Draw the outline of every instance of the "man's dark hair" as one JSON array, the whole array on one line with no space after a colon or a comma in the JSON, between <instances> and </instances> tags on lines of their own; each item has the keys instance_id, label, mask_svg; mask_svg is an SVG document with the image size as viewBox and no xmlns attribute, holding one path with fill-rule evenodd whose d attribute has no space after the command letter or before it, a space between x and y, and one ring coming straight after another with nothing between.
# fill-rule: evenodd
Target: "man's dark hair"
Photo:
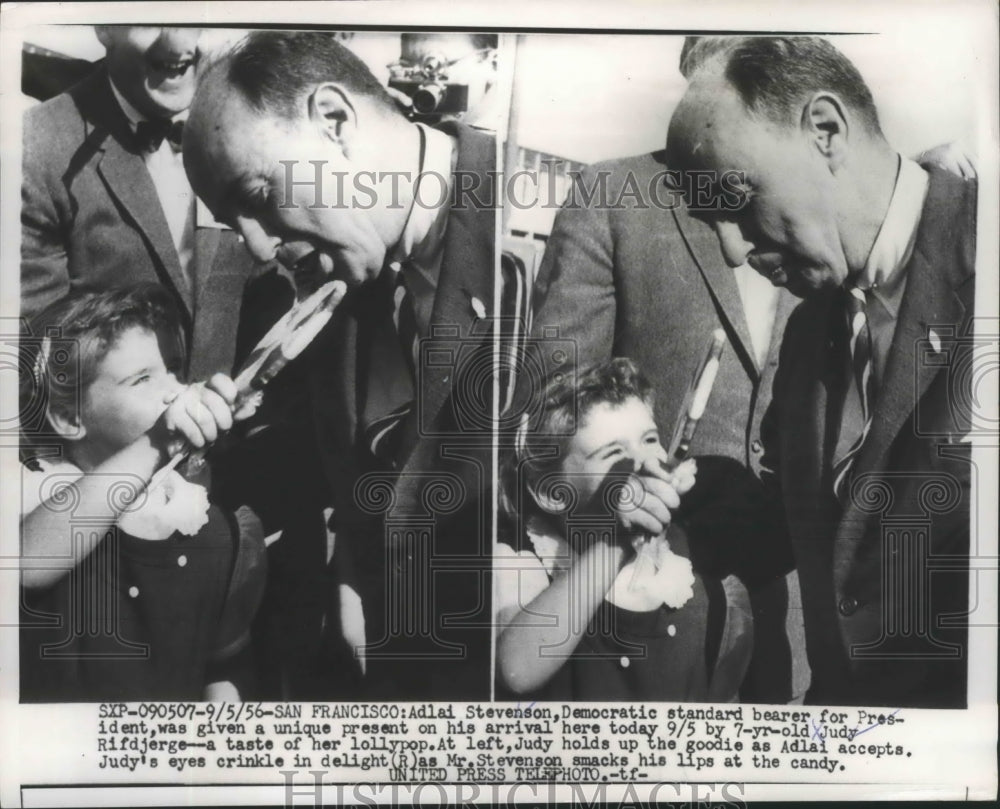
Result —
<instances>
[{"instance_id":1,"label":"man's dark hair","mask_svg":"<svg viewBox=\"0 0 1000 809\"><path fill-rule=\"evenodd\" d=\"M251 107L259 112L269 112L291 121L300 115L302 95L315 85L325 82L336 82L352 92L378 102L388 111L395 111L396 107L383 86L364 63L331 32L298 32L258 31L250 34L215 66L225 70L230 84L239 91Z\"/></svg>"},{"instance_id":2,"label":"man's dark hair","mask_svg":"<svg viewBox=\"0 0 1000 809\"><path fill-rule=\"evenodd\" d=\"M713 58L730 50L738 43L741 38L732 36L687 36L684 41L679 62L679 69L683 77L689 80L693 73Z\"/></svg>"},{"instance_id":3,"label":"man's dark hair","mask_svg":"<svg viewBox=\"0 0 1000 809\"><path fill-rule=\"evenodd\" d=\"M857 115L871 134L882 135L877 112L870 90L856 67L827 40L813 37L739 37L731 47L719 49L725 54L725 78L735 88L750 111L782 124L798 124L802 106L813 93L826 90L838 95L853 113Z\"/></svg>"}]
</instances>

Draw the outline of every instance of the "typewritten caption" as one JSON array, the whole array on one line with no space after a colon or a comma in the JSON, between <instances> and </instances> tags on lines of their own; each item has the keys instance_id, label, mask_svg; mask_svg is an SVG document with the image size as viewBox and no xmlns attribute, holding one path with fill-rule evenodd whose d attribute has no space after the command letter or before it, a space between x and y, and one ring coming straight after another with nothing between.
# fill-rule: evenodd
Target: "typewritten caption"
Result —
<instances>
[{"instance_id":1,"label":"typewritten caption","mask_svg":"<svg viewBox=\"0 0 1000 809\"><path fill-rule=\"evenodd\" d=\"M324 772L329 782L522 782L526 781L627 783L699 778L720 770L741 771L755 778L799 773L803 780L824 780L871 764L894 763L913 757L906 743L906 719L900 710L884 709L674 705L494 704L400 703L386 704L148 703L107 703L96 707L92 764L105 774L201 773L224 778L255 772L265 774Z\"/></svg>"}]
</instances>

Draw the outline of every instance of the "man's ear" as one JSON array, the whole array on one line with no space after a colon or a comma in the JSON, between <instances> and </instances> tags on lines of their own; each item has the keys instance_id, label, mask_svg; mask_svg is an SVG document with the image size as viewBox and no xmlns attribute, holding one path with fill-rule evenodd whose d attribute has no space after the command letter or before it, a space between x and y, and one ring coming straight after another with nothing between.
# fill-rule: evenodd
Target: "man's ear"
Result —
<instances>
[{"instance_id":1,"label":"man's ear","mask_svg":"<svg viewBox=\"0 0 1000 809\"><path fill-rule=\"evenodd\" d=\"M69 441L78 441L86 435L86 429L82 424L78 414L65 411L60 408L53 408L50 403L46 408L46 419L53 430L60 436Z\"/></svg>"},{"instance_id":2,"label":"man's ear","mask_svg":"<svg viewBox=\"0 0 1000 809\"><path fill-rule=\"evenodd\" d=\"M803 129L810 138L814 146L829 163L831 172L837 172L846 159L849 143L849 118L843 103L836 94L828 92L820 92L815 94L804 107L801 124Z\"/></svg>"},{"instance_id":3,"label":"man's ear","mask_svg":"<svg viewBox=\"0 0 1000 809\"><path fill-rule=\"evenodd\" d=\"M357 114L350 95L341 85L334 83L325 83L317 86L309 97L309 116L311 121L320 125L328 138L342 147L350 143L357 121Z\"/></svg>"}]
</instances>

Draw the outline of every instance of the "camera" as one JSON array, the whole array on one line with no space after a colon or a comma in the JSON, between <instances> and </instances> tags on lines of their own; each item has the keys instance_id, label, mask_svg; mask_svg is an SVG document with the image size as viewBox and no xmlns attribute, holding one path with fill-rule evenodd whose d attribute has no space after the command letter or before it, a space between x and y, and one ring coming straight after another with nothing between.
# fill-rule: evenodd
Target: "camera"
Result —
<instances>
[{"instance_id":1,"label":"camera","mask_svg":"<svg viewBox=\"0 0 1000 809\"><path fill-rule=\"evenodd\" d=\"M400 61L389 66L390 74L388 86L406 95L411 99L414 113L418 116L433 116L464 113L468 110L469 100L469 85L448 78L452 67L467 57L448 61L440 55L428 54L417 64Z\"/></svg>"}]
</instances>

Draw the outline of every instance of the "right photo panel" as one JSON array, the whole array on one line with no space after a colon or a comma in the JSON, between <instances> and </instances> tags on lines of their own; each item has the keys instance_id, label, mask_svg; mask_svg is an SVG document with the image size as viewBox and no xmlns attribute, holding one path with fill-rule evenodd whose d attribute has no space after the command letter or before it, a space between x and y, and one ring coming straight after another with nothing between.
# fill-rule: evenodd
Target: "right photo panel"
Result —
<instances>
[{"instance_id":1,"label":"right photo panel","mask_svg":"<svg viewBox=\"0 0 1000 809\"><path fill-rule=\"evenodd\" d=\"M503 221L505 313L513 317L512 370L502 423L498 539L495 548L495 695L509 701L802 704L960 709L968 707L968 619L969 599L971 427L969 355L946 344L973 331L977 206L976 109L960 54L922 63L919 42L873 35L805 36L557 35L517 35L511 110L503 157L508 182Z\"/></svg>"}]
</instances>

